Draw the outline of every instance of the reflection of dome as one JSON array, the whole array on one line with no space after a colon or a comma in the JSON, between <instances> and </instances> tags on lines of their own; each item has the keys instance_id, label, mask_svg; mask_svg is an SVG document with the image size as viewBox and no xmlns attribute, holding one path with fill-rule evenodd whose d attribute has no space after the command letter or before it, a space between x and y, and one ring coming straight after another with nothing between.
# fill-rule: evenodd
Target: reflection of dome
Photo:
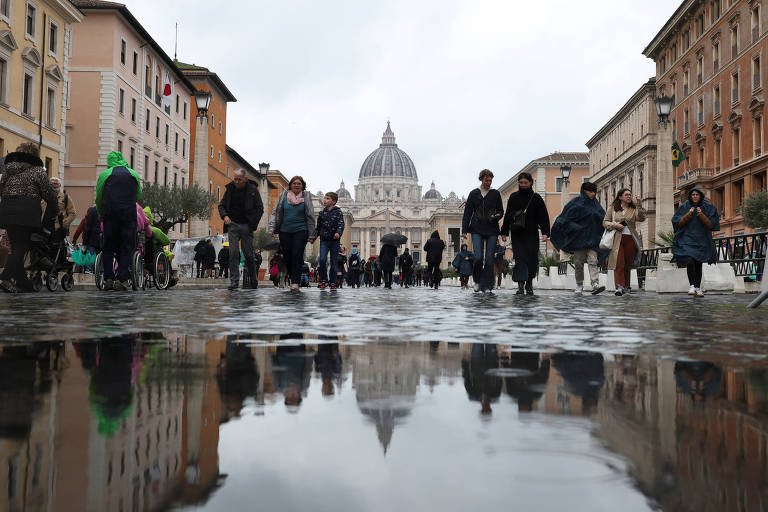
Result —
<instances>
[{"instance_id":1,"label":"reflection of dome","mask_svg":"<svg viewBox=\"0 0 768 512\"><path fill-rule=\"evenodd\" d=\"M409 156L405 152L398 148L395 142L395 137L388 122L387 127L383 135L381 145L367 157L362 166L360 171L359 178L376 177L386 176L411 178L415 181L417 180L417 175L415 167Z\"/></svg>"},{"instance_id":2,"label":"reflection of dome","mask_svg":"<svg viewBox=\"0 0 768 512\"><path fill-rule=\"evenodd\" d=\"M438 199L438 200L442 199L440 192L436 190L434 180L431 184L431 188L425 193L424 198L425 200L432 199Z\"/></svg>"},{"instance_id":3,"label":"reflection of dome","mask_svg":"<svg viewBox=\"0 0 768 512\"><path fill-rule=\"evenodd\" d=\"M346 199L347 199L351 200L352 198L351 193L345 188L345 184L342 180L340 187L336 192L339 200Z\"/></svg>"}]
</instances>

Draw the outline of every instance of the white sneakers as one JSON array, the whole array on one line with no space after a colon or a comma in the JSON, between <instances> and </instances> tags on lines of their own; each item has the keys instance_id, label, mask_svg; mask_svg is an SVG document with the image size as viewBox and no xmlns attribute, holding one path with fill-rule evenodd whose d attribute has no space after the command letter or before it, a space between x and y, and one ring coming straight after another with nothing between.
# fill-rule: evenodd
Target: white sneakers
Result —
<instances>
[{"instance_id":1,"label":"white sneakers","mask_svg":"<svg viewBox=\"0 0 768 512\"><path fill-rule=\"evenodd\" d=\"M701 288L696 288L695 291L695 296L698 297L704 297L704 293Z\"/></svg>"},{"instance_id":2,"label":"white sneakers","mask_svg":"<svg viewBox=\"0 0 768 512\"><path fill-rule=\"evenodd\" d=\"M292 291L299 291L300 289L299 285L297 284L291 284L290 289Z\"/></svg>"},{"instance_id":3,"label":"white sneakers","mask_svg":"<svg viewBox=\"0 0 768 512\"><path fill-rule=\"evenodd\" d=\"M704 297L704 293L702 289L695 286L696 285L691 285L689 289L688 294L690 296L700 297Z\"/></svg>"},{"instance_id":4,"label":"white sneakers","mask_svg":"<svg viewBox=\"0 0 768 512\"><path fill-rule=\"evenodd\" d=\"M475 283L473 288L475 292L479 292L480 290L480 285L477 283Z\"/></svg>"},{"instance_id":5,"label":"white sneakers","mask_svg":"<svg viewBox=\"0 0 768 512\"><path fill-rule=\"evenodd\" d=\"M688 295L693 296L697 295L696 294L696 289L697 289L694 285L690 285L690 287L688 291Z\"/></svg>"},{"instance_id":6,"label":"white sneakers","mask_svg":"<svg viewBox=\"0 0 768 512\"><path fill-rule=\"evenodd\" d=\"M577 285L577 286L574 291L574 294L577 295L582 295L583 293L583 285Z\"/></svg>"}]
</instances>

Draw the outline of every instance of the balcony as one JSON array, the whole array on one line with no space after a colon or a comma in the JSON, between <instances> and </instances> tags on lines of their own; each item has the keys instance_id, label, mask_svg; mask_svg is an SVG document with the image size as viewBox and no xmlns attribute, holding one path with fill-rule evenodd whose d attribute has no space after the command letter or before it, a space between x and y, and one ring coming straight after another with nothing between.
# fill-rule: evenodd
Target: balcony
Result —
<instances>
[{"instance_id":1,"label":"balcony","mask_svg":"<svg viewBox=\"0 0 768 512\"><path fill-rule=\"evenodd\" d=\"M740 216L743 214L743 210L744 208L743 203L741 203L734 207L734 215L736 216Z\"/></svg>"},{"instance_id":2,"label":"balcony","mask_svg":"<svg viewBox=\"0 0 768 512\"><path fill-rule=\"evenodd\" d=\"M713 168L694 168L682 174L678 177L678 187L681 188L694 183L702 183L711 181L713 178L715 173Z\"/></svg>"}]
</instances>

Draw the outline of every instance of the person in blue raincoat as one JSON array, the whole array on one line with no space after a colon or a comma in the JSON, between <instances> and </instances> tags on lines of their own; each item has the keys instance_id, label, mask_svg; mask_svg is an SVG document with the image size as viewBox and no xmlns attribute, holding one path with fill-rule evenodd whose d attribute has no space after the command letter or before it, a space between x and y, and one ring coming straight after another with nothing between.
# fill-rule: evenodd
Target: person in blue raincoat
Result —
<instances>
[{"instance_id":1,"label":"person in blue raincoat","mask_svg":"<svg viewBox=\"0 0 768 512\"><path fill-rule=\"evenodd\" d=\"M705 199L703 191L696 186L688 191L688 199L678 209L672 219L674 229L673 254L673 261L677 263L679 267L685 267L687 270L690 288L688 294L692 296L703 297L704 293L701 289L703 263L714 264L717 259L712 232L720 230L719 215L716 207Z\"/></svg>"},{"instance_id":2,"label":"person in blue raincoat","mask_svg":"<svg viewBox=\"0 0 768 512\"><path fill-rule=\"evenodd\" d=\"M474 253L468 250L467 244L461 244L461 251L456 256L452 264L456 269L459 274L462 289L467 287L467 285L469 276L472 275L474 266Z\"/></svg>"},{"instance_id":3,"label":"person in blue raincoat","mask_svg":"<svg viewBox=\"0 0 768 512\"><path fill-rule=\"evenodd\" d=\"M604 286L599 286L599 274L598 263L600 259L599 245L603 230L603 220L605 211L596 198L597 187L594 183L584 182L581 187L580 196L573 199L564 207L562 212L554 221L551 231L551 241L556 248L567 253L572 253L577 287L575 291L579 295L583 292L584 270L584 263L588 265L593 294L599 293L605 290ZM603 257L607 254L605 250Z\"/></svg>"}]
</instances>

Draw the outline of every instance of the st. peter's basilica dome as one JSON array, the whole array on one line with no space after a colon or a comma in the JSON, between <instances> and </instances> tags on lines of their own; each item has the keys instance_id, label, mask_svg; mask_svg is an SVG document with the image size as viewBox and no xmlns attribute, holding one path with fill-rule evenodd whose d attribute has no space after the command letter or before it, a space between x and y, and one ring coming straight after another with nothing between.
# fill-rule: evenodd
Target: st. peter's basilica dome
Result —
<instances>
[{"instance_id":1,"label":"st. peter's basilica dome","mask_svg":"<svg viewBox=\"0 0 768 512\"><path fill-rule=\"evenodd\" d=\"M405 152L398 148L395 141L395 137L388 122L387 127L383 135L381 145L366 158L360 170L359 179L371 177L400 177L411 178L415 183L418 179L415 167L411 159Z\"/></svg>"}]
</instances>

